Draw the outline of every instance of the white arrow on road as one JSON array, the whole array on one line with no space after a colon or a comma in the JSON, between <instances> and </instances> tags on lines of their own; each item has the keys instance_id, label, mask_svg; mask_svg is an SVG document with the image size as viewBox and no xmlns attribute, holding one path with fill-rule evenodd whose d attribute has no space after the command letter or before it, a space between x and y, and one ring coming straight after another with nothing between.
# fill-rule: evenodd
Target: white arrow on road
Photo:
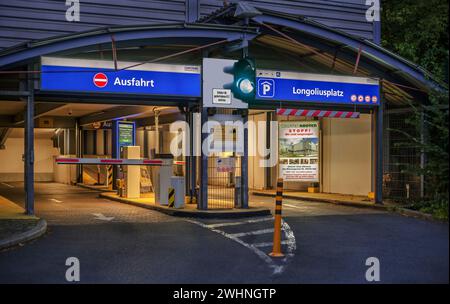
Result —
<instances>
[{"instance_id":1,"label":"white arrow on road","mask_svg":"<svg viewBox=\"0 0 450 304\"><path fill-rule=\"evenodd\" d=\"M114 219L114 217L107 217L101 213L91 213L96 217L94 218L99 220L106 221L110 221Z\"/></svg>"}]
</instances>

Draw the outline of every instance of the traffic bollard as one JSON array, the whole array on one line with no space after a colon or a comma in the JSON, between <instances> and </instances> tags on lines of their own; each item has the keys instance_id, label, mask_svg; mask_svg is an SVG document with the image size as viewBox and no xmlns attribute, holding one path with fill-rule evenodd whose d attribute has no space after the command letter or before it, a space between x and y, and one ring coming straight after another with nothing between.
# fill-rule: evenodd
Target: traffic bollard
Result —
<instances>
[{"instance_id":1,"label":"traffic bollard","mask_svg":"<svg viewBox=\"0 0 450 304\"><path fill-rule=\"evenodd\" d=\"M274 231L273 240L273 248L271 253L269 253L269 256L274 257L284 257L284 255L281 251L281 227L282 201L283 183L283 179L279 178L277 182L276 201L275 210Z\"/></svg>"}]
</instances>

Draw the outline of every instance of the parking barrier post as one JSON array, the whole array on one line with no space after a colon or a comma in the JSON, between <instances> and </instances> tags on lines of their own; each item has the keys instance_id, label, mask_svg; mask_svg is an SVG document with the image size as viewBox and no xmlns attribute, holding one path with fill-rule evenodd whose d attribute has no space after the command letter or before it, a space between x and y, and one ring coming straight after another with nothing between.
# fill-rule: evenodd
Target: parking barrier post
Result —
<instances>
[{"instance_id":1,"label":"parking barrier post","mask_svg":"<svg viewBox=\"0 0 450 304\"><path fill-rule=\"evenodd\" d=\"M283 183L283 179L278 177L277 184L276 198L275 213L274 227L273 244L273 248L271 253L269 253L269 256L274 257L284 257L284 255L281 251L281 221L282 221L281 217L282 211L282 201Z\"/></svg>"}]
</instances>

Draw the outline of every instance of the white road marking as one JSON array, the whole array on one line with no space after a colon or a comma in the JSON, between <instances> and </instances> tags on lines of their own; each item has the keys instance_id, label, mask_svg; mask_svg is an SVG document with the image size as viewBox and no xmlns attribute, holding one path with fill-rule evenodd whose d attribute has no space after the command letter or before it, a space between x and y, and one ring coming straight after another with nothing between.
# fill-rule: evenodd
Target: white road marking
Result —
<instances>
[{"instance_id":1,"label":"white road marking","mask_svg":"<svg viewBox=\"0 0 450 304\"><path fill-rule=\"evenodd\" d=\"M52 198L50 200L57 203L62 203L62 201Z\"/></svg>"},{"instance_id":2,"label":"white road marking","mask_svg":"<svg viewBox=\"0 0 450 304\"><path fill-rule=\"evenodd\" d=\"M233 237L238 237L238 238L250 235L257 235L270 233L274 232L274 229L272 228L268 228L270 229L263 229L254 231L238 233L230 234Z\"/></svg>"},{"instance_id":3,"label":"white road marking","mask_svg":"<svg viewBox=\"0 0 450 304\"><path fill-rule=\"evenodd\" d=\"M1 184L10 188L14 188L15 187L7 183L3 182L1 182Z\"/></svg>"},{"instance_id":4,"label":"white road marking","mask_svg":"<svg viewBox=\"0 0 450 304\"><path fill-rule=\"evenodd\" d=\"M101 213L92 213L95 217L96 219L106 221L110 221L114 219L114 217L107 217Z\"/></svg>"},{"instance_id":5,"label":"white road marking","mask_svg":"<svg viewBox=\"0 0 450 304\"><path fill-rule=\"evenodd\" d=\"M305 207L292 205L290 204L283 204L283 206L284 206L297 209L305 209Z\"/></svg>"},{"instance_id":6,"label":"white road marking","mask_svg":"<svg viewBox=\"0 0 450 304\"><path fill-rule=\"evenodd\" d=\"M263 218L250 220L241 221L237 222L226 222L222 223L212 224L207 225L208 228L215 228L229 226L233 226L245 224L262 222L267 221L273 220L275 218L271 217L267 217Z\"/></svg>"},{"instance_id":7,"label":"white road marking","mask_svg":"<svg viewBox=\"0 0 450 304\"><path fill-rule=\"evenodd\" d=\"M236 237L233 236L221 230L210 228L207 225L197 221L189 219L188 221L195 224L208 229L234 241L244 246L252 251L256 254L269 265L269 267L273 268L274 269L274 273L278 273L282 271L282 270L277 269L284 266L281 266L275 265L274 261L268 255L257 248L252 246L252 245L245 242Z\"/></svg>"},{"instance_id":8,"label":"white road marking","mask_svg":"<svg viewBox=\"0 0 450 304\"><path fill-rule=\"evenodd\" d=\"M264 252L257 247L258 243L254 244L250 244L245 242L238 237L240 236L254 234L254 235L266 233L273 232L274 229L265 229L261 230L253 231L249 233L240 233L230 234L223 231L215 228L216 226L205 224L201 222L191 219L185 219L187 221L200 226L234 241L249 249L265 262L272 270L272 275L280 274L284 271L288 261L295 255L296 245L296 241L293 232L288 224L284 221L282 221L282 229L284 233L286 240L282 241L283 244L287 244L287 250L286 254L284 258L280 260L276 259L272 259L268 254ZM244 224L255 220L247 220L249 221L237 222L240 224ZM280 265L274 261L280 261L285 265ZM222 223L221 222L222 226L226 226L226 223ZM231 224L227 226L233 226Z\"/></svg>"},{"instance_id":9,"label":"white road marking","mask_svg":"<svg viewBox=\"0 0 450 304\"><path fill-rule=\"evenodd\" d=\"M264 242L260 243L255 243L251 244L252 246L260 248L258 247L268 247L273 246L273 242ZM281 244L286 245L284 244L289 244L289 241L288 240L285 240L281 241Z\"/></svg>"},{"instance_id":10,"label":"white road marking","mask_svg":"<svg viewBox=\"0 0 450 304\"><path fill-rule=\"evenodd\" d=\"M295 254L296 249L297 249L295 236L292 230L288 224L283 219L282 221L282 231L284 231L285 237L287 241L287 251L286 258L290 258L294 256Z\"/></svg>"}]
</instances>

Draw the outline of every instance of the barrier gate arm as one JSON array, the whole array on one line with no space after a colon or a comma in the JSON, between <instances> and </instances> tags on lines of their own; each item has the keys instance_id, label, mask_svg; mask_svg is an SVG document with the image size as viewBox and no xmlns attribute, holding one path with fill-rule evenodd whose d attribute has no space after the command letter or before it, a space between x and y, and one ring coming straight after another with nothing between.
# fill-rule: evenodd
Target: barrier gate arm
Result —
<instances>
[{"instance_id":1,"label":"barrier gate arm","mask_svg":"<svg viewBox=\"0 0 450 304\"><path fill-rule=\"evenodd\" d=\"M103 165L141 165L156 166L179 165L183 165L186 163L183 161L175 161L168 159L120 159L102 158L104 159L98 158L56 158L55 161L58 164L80 164Z\"/></svg>"}]
</instances>

